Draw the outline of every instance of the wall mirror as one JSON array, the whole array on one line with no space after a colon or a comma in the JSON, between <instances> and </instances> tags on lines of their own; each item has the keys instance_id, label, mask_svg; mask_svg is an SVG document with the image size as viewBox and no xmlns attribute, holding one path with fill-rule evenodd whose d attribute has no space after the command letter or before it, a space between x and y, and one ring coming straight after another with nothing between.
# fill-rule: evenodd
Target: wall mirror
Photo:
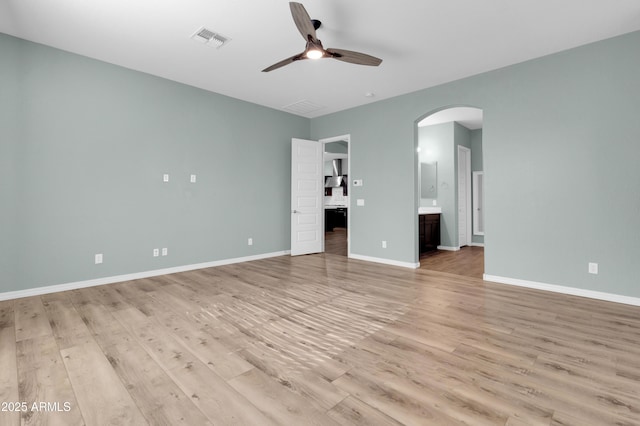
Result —
<instances>
[{"instance_id":1,"label":"wall mirror","mask_svg":"<svg viewBox=\"0 0 640 426\"><path fill-rule=\"evenodd\" d=\"M420 164L421 186L421 198L433 199L437 198L437 162L424 162Z\"/></svg>"}]
</instances>

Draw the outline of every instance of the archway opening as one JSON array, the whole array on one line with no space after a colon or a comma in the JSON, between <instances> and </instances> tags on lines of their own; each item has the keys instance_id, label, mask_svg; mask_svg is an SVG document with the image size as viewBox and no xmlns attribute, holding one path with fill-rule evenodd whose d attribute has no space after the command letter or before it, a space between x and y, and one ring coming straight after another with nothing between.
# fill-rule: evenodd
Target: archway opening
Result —
<instances>
[{"instance_id":1,"label":"archway opening","mask_svg":"<svg viewBox=\"0 0 640 426\"><path fill-rule=\"evenodd\" d=\"M483 112L481 108L466 106L450 106L430 112L416 120L416 150L417 184L416 198L418 231L417 251L421 267L481 278L484 271L484 218L484 167L482 154L483 132Z\"/></svg>"}]
</instances>

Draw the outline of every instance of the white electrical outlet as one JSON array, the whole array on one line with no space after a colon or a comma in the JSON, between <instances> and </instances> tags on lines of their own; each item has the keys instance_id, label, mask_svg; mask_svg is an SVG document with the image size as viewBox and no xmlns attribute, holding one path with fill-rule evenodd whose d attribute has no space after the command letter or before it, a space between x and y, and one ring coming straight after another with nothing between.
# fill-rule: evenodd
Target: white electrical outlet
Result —
<instances>
[{"instance_id":1,"label":"white electrical outlet","mask_svg":"<svg viewBox=\"0 0 640 426\"><path fill-rule=\"evenodd\" d=\"M168 248L162 248L162 256L167 256L168 254Z\"/></svg>"},{"instance_id":2,"label":"white electrical outlet","mask_svg":"<svg viewBox=\"0 0 640 426\"><path fill-rule=\"evenodd\" d=\"M95 254L95 264L102 264L103 262L103 254Z\"/></svg>"},{"instance_id":3,"label":"white electrical outlet","mask_svg":"<svg viewBox=\"0 0 640 426\"><path fill-rule=\"evenodd\" d=\"M357 180L353 180L353 186L363 186L363 180L361 179L355 179Z\"/></svg>"},{"instance_id":4,"label":"white electrical outlet","mask_svg":"<svg viewBox=\"0 0 640 426\"><path fill-rule=\"evenodd\" d=\"M248 238L248 245L251 246L253 245L253 240L252 238Z\"/></svg>"},{"instance_id":5,"label":"white electrical outlet","mask_svg":"<svg viewBox=\"0 0 640 426\"><path fill-rule=\"evenodd\" d=\"M590 262L588 265L588 272L591 274L598 274L598 263L596 263Z\"/></svg>"},{"instance_id":6,"label":"white electrical outlet","mask_svg":"<svg viewBox=\"0 0 640 426\"><path fill-rule=\"evenodd\" d=\"M435 200L432 200L432 204L433 206L437 206L437 200L433 199Z\"/></svg>"},{"instance_id":7,"label":"white electrical outlet","mask_svg":"<svg viewBox=\"0 0 640 426\"><path fill-rule=\"evenodd\" d=\"M196 183L196 176L195 174L191 174L190 177L190 182L192 183Z\"/></svg>"},{"instance_id":8,"label":"white electrical outlet","mask_svg":"<svg viewBox=\"0 0 640 426\"><path fill-rule=\"evenodd\" d=\"M169 174L163 174L163 182L169 182Z\"/></svg>"},{"instance_id":9,"label":"white electrical outlet","mask_svg":"<svg viewBox=\"0 0 640 426\"><path fill-rule=\"evenodd\" d=\"M387 241L384 241L383 239L382 244L382 248L387 248Z\"/></svg>"},{"instance_id":10,"label":"white electrical outlet","mask_svg":"<svg viewBox=\"0 0 640 426\"><path fill-rule=\"evenodd\" d=\"M365 204L365 200L363 199L357 199L356 205L359 206L364 206Z\"/></svg>"},{"instance_id":11,"label":"white electrical outlet","mask_svg":"<svg viewBox=\"0 0 640 426\"><path fill-rule=\"evenodd\" d=\"M159 249L158 248L154 248L156 249L153 249L153 257L158 257L160 253Z\"/></svg>"}]
</instances>

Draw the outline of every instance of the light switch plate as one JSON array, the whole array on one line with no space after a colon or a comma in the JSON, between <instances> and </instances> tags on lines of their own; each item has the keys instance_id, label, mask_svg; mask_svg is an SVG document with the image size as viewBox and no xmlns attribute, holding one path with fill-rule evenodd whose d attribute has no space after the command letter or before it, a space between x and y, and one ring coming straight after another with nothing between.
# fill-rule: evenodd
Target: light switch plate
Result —
<instances>
[{"instance_id":1,"label":"light switch plate","mask_svg":"<svg viewBox=\"0 0 640 426\"><path fill-rule=\"evenodd\" d=\"M598 274L598 263L596 263L590 262L588 265L588 272L591 274Z\"/></svg>"},{"instance_id":2,"label":"light switch plate","mask_svg":"<svg viewBox=\"0 0 640 426\"><path fill-rule=\"evenodd\" d=\"M95 264L102 264L103 262L103 254L95 254Z\"/></svg>"},{"instance_id":3,"label":"light switch plate","mask_svg":"<svg viewBox=\"0 0 640 426\"><path fill-rule=\"evenodd\" d=\"M364 206L365 204L365 200L363 199L357 199L356 204L358 206Z\"/></svg>"},{"instance_id":4,"label":"light switch plate","mask_svg":"<svg viewBox=\"0 0 640 426\"><path fill-rule=\"evenodd\" d=\"M169 174L163 174L163 182L169 182Z\"/></svg>"},{"instance_id":5,"label":"light switch plate","mask_svg":"<svg viewBox=\"0 0 640 426\"><path fill-rule=\"evenodd\" d=\"M195 174L191 174L190 177L190 182L192 183L196 183L196 176Z\"/></svg>"},{"instance_id":6,"label":"light switch plate","mask_svg":"<svg viewBox=\"0 0 640 426\"><path fill-rule=\"evenodd\" d=\"M363 180L361 179L355 179L357 180L353 180L353 186L363 186Z\"/></svg>"}]
</instances>

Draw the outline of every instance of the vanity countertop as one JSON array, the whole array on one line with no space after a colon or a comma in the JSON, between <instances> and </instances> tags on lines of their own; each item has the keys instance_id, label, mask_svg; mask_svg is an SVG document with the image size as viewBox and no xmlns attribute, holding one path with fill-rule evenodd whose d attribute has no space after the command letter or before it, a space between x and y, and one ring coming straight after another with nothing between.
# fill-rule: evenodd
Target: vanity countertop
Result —
<instances>
[{"instance_id":1,"label":"vanity countertop","mask_svg":"<svg viewBox=\"0 0 640 426\"><path fill-rule=\"evenodd\" d=\"M434 206L432 207L419 207L418 212L420 214L439 214L443 213L441 207Z\"/></svg>"}]
</instances>

